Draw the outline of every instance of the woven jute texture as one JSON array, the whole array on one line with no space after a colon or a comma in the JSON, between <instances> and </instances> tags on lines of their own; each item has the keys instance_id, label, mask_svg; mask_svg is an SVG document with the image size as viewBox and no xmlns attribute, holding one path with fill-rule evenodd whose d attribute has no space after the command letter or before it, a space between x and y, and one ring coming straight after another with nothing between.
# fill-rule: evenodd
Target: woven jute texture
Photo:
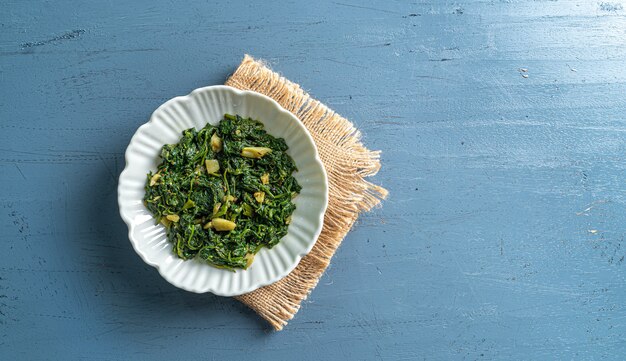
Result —
<instances>
[{"instance_id":1,"label":"woven jute texture","mask_svg":"<svg viewBox=\"0 0 626 361\"><path fill-rule=\"evenodd\" d=\"M360 213L371 209L387 196L387 190L369 182L363 178L376 174L380 167L380 152L367 149L361 142L361 135L351 122L337 114L325 105L311 97L297 85L269 69L265 64L247 55L234 73L225 84L239 89L255 91L271 97L283 107L295 115L307 128L314 140L321 159L328 175L329 187L329 201L321 233L311 252L305 256L291 273L280 281L236 298L254 310L272 325L275 330L281 330L298 311L301 303L313 289L328 266L333 255Z\"/></svg>"}]
</instances>

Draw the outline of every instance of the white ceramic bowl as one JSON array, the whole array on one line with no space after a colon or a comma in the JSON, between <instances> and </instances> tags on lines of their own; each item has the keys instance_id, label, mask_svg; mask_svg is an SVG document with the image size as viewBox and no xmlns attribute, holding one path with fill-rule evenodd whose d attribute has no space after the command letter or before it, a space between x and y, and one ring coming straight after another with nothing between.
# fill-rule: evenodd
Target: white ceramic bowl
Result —
<instances>
[{"instance_id":1,"label":"white ceramic bowl","mask_svg":"<svg viewBox=\"0 0 626 361\"><path fill-rule=\"evenodd\" d=\"M269 97L250 91L242 91L226 86L211 86L194 90L188 95L171 99L155 110L149 122L141 126L132 138L125 154L126 166L119 178L118 199L121 216L129 228L129 238L135 250L146 263L155 267L166 280L177 287L196 293L210 292L224 296L240 295L280 280L295 268L301 258L311 250L321 231L328 200L328 186L327 177L312 138L302 123L294 116ZM296 207L287 235L272 249L261 249L250 268L234 272L213 267L197 259L183 261L172 252L172 244L167 240L164 226L155 224L153 217L143 204L146 175L150 170L155 171L160 160L159 155L163 144L178 143L183 130L193 127L200 129L208 123L217 124L226 112L263 121L268 134L284 138L290 149L286 152L294 158L299 171L293 174L302 187L302 191L294 200Z\"/></svg>"}]
</instances>

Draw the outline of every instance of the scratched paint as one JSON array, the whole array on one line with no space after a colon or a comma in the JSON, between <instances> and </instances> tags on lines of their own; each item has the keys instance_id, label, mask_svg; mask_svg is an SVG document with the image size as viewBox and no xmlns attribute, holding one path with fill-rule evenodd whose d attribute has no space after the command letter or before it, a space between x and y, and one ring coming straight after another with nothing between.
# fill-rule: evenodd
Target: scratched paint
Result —
<instances>
[{"instance_id":1,"label":"scratched paint","mask_svg":"<svg viewBox=\"0 0 626 361\"><path fill-rule=\"evenodd\" d=\"M626 352L625 220L626 82L624 35L626 20L622 1L475 1L398 3L383 1L288 2L222 1L181 5L159 0L116 4L67 2L7 3L0 14L0 134L0 221L3 250L0 254L0 354L10 359L178 359L233 359L255 354L259 360L546 359L621 360ZM132 251L116 206L117 177L124 165L123 152L133 132L165 100L204 85L223 83L245 52L268 60L272 66L358 125L369 148L383 150L383 169L374 180L392 191L383 208L362 216L337 253L327 273L285 330L274 334L254 313L232 299L186 293L167 284Z\"/></svg>"},{"instance_id":2,"label":"scratched paint","mask_svg":"<svg viewBox=\"0 0 626 361\"><path fill-rule=\"evenodd\" d=\"M54 36L48 39L38 41L26 42L21 45L22 49L38 46L43 46L49 44L57 43L66 40L74 39L78 37L82 34L85 33L85 29L72 30L74 31L67 32L61 35Z\"/></svg>"}]
</instances>

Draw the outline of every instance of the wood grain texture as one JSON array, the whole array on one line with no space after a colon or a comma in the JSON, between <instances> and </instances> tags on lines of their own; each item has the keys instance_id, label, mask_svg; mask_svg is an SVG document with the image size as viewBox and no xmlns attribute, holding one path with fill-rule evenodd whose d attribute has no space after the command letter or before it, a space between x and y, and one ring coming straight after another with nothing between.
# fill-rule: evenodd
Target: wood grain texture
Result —
<instances>
[{"instance_id":1,"label":"wood grain texture","mask_svg":"<svg viewBox=\"0 0 626 361\"><path fill-rule=\"evenodd\" d=\"M259 360L319 359L392 360L558 359L621 360L626 352L625 192L626 110L626 11L621 1L439 1L410 3L398 1L330 1L308 2L213 1L183 5L166 0L125 2L5 1L0 6L0 218L2 227L0 259L0 355L9 359L153 360L158 359L216 360L241 358L254 354ZM384 207L362 217L337 253L330 268L295 319L281 333L272 333L253 313L232 299L186 293L167 284L133 252L117 212L116 187L126 145L135 130L163 101L205 85L222 83L246 53L270 60L272 66L358 125L369 148L383 150L383 168L375 180L392 192Z\"/></svg>"}]
</instances>

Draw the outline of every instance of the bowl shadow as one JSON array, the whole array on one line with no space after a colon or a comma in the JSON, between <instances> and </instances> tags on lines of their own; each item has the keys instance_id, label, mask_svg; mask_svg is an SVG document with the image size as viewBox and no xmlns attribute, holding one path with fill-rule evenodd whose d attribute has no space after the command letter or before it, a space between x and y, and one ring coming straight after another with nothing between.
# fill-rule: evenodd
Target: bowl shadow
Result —
<instances>
[{"instance_id":1,"label":"bowl shadow","mask_svg":"<svg viewBox=\"0 0 626 361\"><path fill-rule=\"evenodd\" d=\"M117 186L120 173L124 166L124 155L117 155L115 159L105 160L93 169L88 181L76 185L71 198L76 203L70 206L84 211L80 218L89 222L75 220L71 226L80 234L90 234L83 241L83 248L71 247L79 265L85 272L81 273L93 294L89 295L95 316L108 326L119 325L125 336L140 334L145 328L200 329L224 329L232 327L254 330L256 334L269 334L272 328L250 309L233 298L217 296L209 293L201 294L192 293L175 287L162 278L156 268L145 264L135 252L128 238L128 228L119 215L117 199ZM94 203L89 206L85 206L84 199L89 199Z\"/></svg>"}]
</instances>

